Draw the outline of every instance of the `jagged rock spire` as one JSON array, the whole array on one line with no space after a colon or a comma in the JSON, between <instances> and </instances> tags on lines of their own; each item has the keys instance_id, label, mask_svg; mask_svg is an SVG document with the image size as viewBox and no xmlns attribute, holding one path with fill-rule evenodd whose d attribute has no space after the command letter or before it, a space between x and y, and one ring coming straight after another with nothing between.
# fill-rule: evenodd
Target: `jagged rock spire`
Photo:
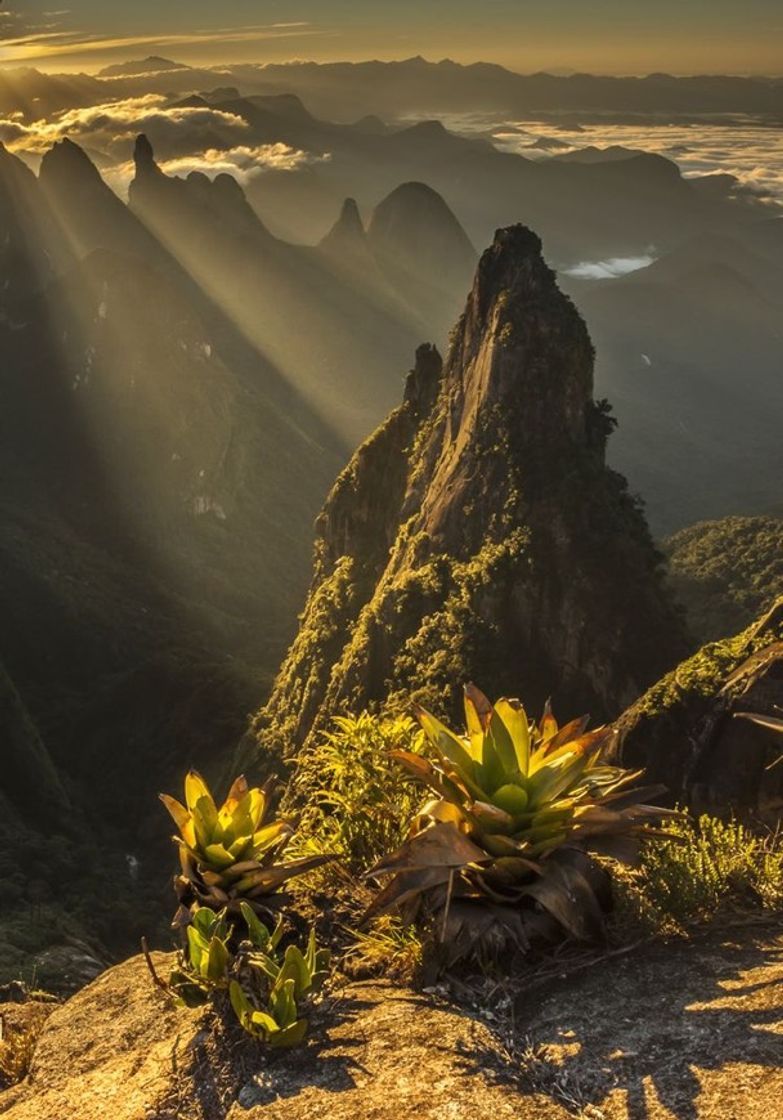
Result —
<instances>
[{"instance_id":1,"label":"jagged rock spire","mask_svg":"<svg viewBox=\"0 0 783 1120\"><path fill-rule=\"evenodd\" d=\"M363 255L368 252L367 247L365 230L356 200L350 197L345 199L339 217L331 229L320 243L320 247L334 256L341 257L354 256L358 253Z\"/></svg>"},{"instance_id":2,"label":"jagged rock spire","mask_svg":"<svg viewBox=\"0 0 783 1120\"><path fill-rule=\"evenodd\" d=\"M357 453L338 480L319 519L314 580L299 632L256 728L263 741L295 749L341 710L358 710L389 698L395 706L416 698L457 719L461 684L472 679L494 695L521 695L534 712L551 693L566 718L588 709L598 719L614 714L673 663L684 648L681 624L660 577L658 557L641 514L627 493L624 480L604 465L603 442L593 437L597 409L592 399L592 347L585 325L542 258L540 240L529 229L519 226L499 231L480 262L443 371L434 348L420 348L403 404Z\"/></svg>"},{"instance_id":3,"label":"jagged rock spire","mask_svg":"<svg viewBox=\"0 0 783 1120\"><path fill-rule=\"evenodd\" d=\"M148 174L160 173L159 169L155 160L153 147L146 134L141 134L137 137L134 149L134 161L137 177L141 177Z\"/></svg>"}]
</instances>

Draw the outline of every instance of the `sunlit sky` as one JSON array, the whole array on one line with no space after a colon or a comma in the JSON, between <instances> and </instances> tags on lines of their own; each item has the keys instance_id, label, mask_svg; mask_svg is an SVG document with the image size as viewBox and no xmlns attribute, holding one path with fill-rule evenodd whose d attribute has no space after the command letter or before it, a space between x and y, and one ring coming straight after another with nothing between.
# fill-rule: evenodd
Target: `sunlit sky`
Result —
<instances>
[{"instance_id":1,"label":"sunlit sky","mask_svg":"<svg viewBox=\"0 0 783 1120\"><path fill-rule=\"evenodd\" d=\"M57 0L0 0L0 63L31 64L49 70L95 70L116 60L160 53L192 64L249 61L394 59L419 54L435 59L448 56L458 61L492 60L519 71L578 70L607 73L780 73L782 69L783 11L779 0L515 0L127 0L66 0L60 9Z\"/></svg>"}]
</instances>

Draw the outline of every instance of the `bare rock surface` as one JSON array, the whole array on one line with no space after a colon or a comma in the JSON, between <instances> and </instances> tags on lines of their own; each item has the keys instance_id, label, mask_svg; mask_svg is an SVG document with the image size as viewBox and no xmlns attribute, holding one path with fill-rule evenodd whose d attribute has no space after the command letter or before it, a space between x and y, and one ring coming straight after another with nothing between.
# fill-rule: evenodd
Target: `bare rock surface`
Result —
<instances>
[{"instance_id":1,"label":"bare rock surface","mask_svg":"<svg viewBox=\"0 0 783 1120\"><path fill-rule=\"evenodd\" d=\"M598 963L574 975L514 993L506 984L479 1000L475 1011L387 983L350 984L334 993L317 1014L307 1046L297 1051L273 1053L258 1047L208 1013L176 1011L153 985L140 957L107 972L51 1015L41 1035L28 1081L0 1095L2 1120L316 1120L486 1120L569 1120L778 1120L783 1096L783 923L729 929L691 942L656 944ZM158 954L156 964L165 972L168 958Z\"/></svg>"},{"instance_id":2,"label":"bare rock surface","mask_svg":"<svg viewBox=\"0 0 783 1120\"><path fill-rule=\"evenodd\" d=\"M200 1015L177 1011L163 992L153 986L143 958L136 957L106 972L52 1014L38 1042L27 1082L0 1095L0 1114L16 1120L157 1120L166 1117L201 1117L204 1112L180 1111L174 1099L181 1087L184 1100L188 1087L183 1073L189 1068L199 1033ZM158 953L157 962L164 968L167 957Z\"/></svg>"}]
</instances>

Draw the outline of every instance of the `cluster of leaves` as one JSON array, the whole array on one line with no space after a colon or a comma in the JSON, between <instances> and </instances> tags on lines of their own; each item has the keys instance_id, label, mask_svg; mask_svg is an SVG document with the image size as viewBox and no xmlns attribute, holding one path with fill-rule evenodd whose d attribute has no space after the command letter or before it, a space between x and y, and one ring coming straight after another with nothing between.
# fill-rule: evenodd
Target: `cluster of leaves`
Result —
<instances>
[{"instance_id":1,"label":"cluster of leaves","mask_svg":"<svg viewBox=\"0 0 783 1120\"><path fill-rule=\"evenodd\" d=\"M304 952L293 942L281 949L284 926L281 918L271 932L245 900L238 905L248 934L236 947L237 923L230 920L226 909L217 913L207 907L197 907L186 930L187 944L169 978L169 988L180 1003L190 1007L202 1005L217 991L227 991L238 1022L250 1034L276 1048L292 1046L304 1040L309 1021L299 1013L301 1003L319 991L328 975L330 958L328 950L318 948L312 929Z\"/></svg>"},{"instance_id":2,"label":"cluster of leaves","mask_svg":"<svg viewBox=\"0 0 783 1120\"><path fill-rule=\"evenodd\" d=\"M681 931L696 923L710 920L722 912L761 909L777 910L783 907L783 837L777 834L758 836L740 823L703 815L696 820L682 816L666 822L655 842L643 844L639 867L617 878L617 926L630 922L652 931Z\"/></svg>"},{"instance_id":3,"label":"cluster of leaves","mask_svg":"<svg viewBox=\"0 0 783 1120\"><path fill-rule=\"evenodd\" d=\"M370 906L369 915L395 912L407 920L429 920L439 939L445 964L489 950L495 954L506 945L525 953L535 941L563 934L586 940L603 928L602 877L587 853L591 847L624 859L637 836L649 835L649 826L668 812L642 803L644 797L660 792L658 788L628 789L640 775L606 763L604 756L614 737L608 728L587 732L587 718L577 719L560 729L548 706L539 722L531 722L518 700L499 700L494 707L478 689L469 685L465 693L466 735L457 735L421 708L418 715L436 761L399 749L392 753L407 771L434 795L415 815L406 842L371 869L373 877L391 877Z\"/></svg>"},{"instance_id":4,"label":"cluster of leaves","mask_svg":"<svg viewBox=\"0 0 783 1120\"><path fill-rule=\"evenodd\" d=\"M294 833L292 823L282 818L268 821L268 797L261 788L249 788L243 776L237 779L219 809L202 777L191 770L185 781L185 806L169 795L160 795L180 831L174 839L180 851L181 873L174 881L180 905L174 922L184 930L185 943L167 986L180 1003L192 1007L203 1003L216 993L228 992L230 1003L242 1028L274 1047L293 1046L304 1038L309 1021L298 1013L300 1002L318 992L328 972L330 953L317 947L312 929L304 951L292 943L281 949L284 927L280 914L271 931L259 915L275 915L283 900L277 889L290 879L325 863L330 857L324 853L280 863L280 856Z\"/></svg>"},{"instance_id":5,"label":"cluster of leaves","mask_svg":"<svg viewBox=\"0 0 783 1120\"><path fill-rule=\"evenodd\" d=\"M167 794L160 795L179 830L179 836L174 837L180 854L181 873L175 881L182 921L187 921L188 909L195 905L227 907L235 912L240 899L245 898L256 908L264 909L264 901L286 881L326 862L331 857L321 854L285 862L279 861L294 832L293 824L282 818L268 822L269 795L260 788L249 788L243 775L236 778L222 806L218 808L204 779L192 770L185 779L186 806Z\"/></svg>"}]
</instances>

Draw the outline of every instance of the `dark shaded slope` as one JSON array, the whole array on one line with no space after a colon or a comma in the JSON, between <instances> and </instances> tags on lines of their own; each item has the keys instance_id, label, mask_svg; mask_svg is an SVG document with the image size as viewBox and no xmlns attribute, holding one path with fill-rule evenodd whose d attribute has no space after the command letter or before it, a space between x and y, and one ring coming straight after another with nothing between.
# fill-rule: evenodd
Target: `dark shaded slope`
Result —
<instances>
[{"instance_id":1,"label":"dark shaded slope","mask_svg":"<svg viewBox=\"0 0 783 1120\"><path fill-rule=\"evenodd\" d=\"M139 937L143 895L163 883L168 847L154 795L161 788L175 788L190 764L217 778L287 641L307 576L312 519L341 460L341 446L288 383L102 182L83 152L63 145L47 160L40 183L15 159L0 152L2 302L0 320L0 661L3 671L0 735L7 746L0 777L7 859L0 869L5 905L0 940L13 963L89 925L112 951L125 952ZM57 854L36 870L46 846L42 831L56 836ZM138 878L130 882L128 855L138 861Z\"/></svg>"},{"instance_id":2,"label":"dark shaded slope","mask_svg":"<svg viewBox=\"0 0 783 1120\"><path fill-rule=\"evenodd\" d=\"M768 258L730 236L694 238L649 266L620 279L589 282L567 280L567 288L578 301L595 340L598 356L596 378L599 391L614 401L620 425L610 458L644 496L654 530L665 534L699 519L771 511L778 499L783 457L779 435L783 406L783 337L779 328L783 311L783 269L772 253Z\"/></svg>"}]
</instances>

